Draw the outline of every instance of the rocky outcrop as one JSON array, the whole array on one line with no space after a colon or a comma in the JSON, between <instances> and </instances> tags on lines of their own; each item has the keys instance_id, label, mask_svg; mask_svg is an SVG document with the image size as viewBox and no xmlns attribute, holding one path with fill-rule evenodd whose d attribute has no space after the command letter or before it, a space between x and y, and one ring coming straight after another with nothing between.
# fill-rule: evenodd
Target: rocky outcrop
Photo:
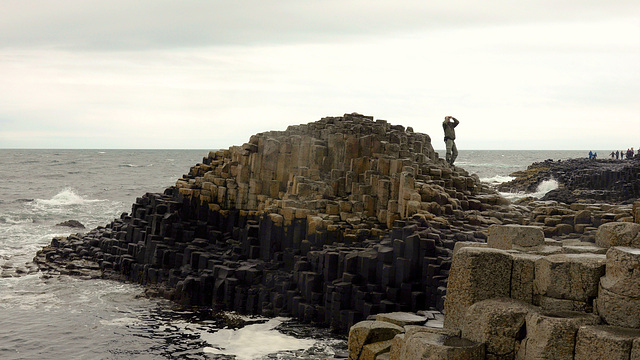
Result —
<instances>
[{"instance_id":1,"label":"rocky outcrop","mask_svg":"<svg viewBox=\"0 0 640 360\"><path fill-rule=\"evenodd\" d=\"M88 232L54 240L35 257L41 268L54 272L92 277L119 278L145 284L155 293L188 305L214 306L245 313L294 316L304 321L331 326L344 332L355 323L377 313L443 308L452 251L457 241L482 242L487 238L487 225L521 223L525 209L510 208L507 201L462 169L445 164L432 149L429 136L398 125L356 114L347 115L255 135L246 144L212 152L163 193L149 193L137 199L131 211L103 227Z\"/></svg>"},{"instance_id":2,"label":"rocky outcrop","mask_svg":"<svg viewBox=\"0 0 640 360\"><path fill-rule=\"evenodd\" d=\"M547 160L543 162L534 163L525 170L511 173L516 179L499 185L500 191L509 192L535 192L542 181L552 179L559 181L559 188L551 191L544 196L542 200L554 200L566 203L589 202L623 203L632 201L640 196L640 157L628 160L618 160L604 159L600 160L578 159L571 159L563 161Z\"/></svg>"},{"instance_id":3,"label":"rocky outcrop","mask_svg":"<svg viewBox=\"0 0 640 360\"><path fill-rule=\"evenodd\" d=\"M598 232L598 244L574 242L565 244L548 240L539 241L539 233L532 227L504 226L496 225L488 230L489 238L486 244L460 242L456 244L445 303L444 328L432 328L428 322L404 327L391 341L385 358L394 359L417 358L443 359L466 350L465 358L499 359L636 359L640 354L640 284L637 273L640 266L640 249L626 226L637 224L616 222L603 225ZM377 321L387 321L388 316L378 316ZM574 247L584 247L584 251L576 253ZM399 354L412 354L413 357L403 357ZM447 344L447 339L457 339Z\"/></svg>"},{"instance_id":4,"label":"rocky outcrop","mask_svg":"<svg viewBox=\"0 0 640 360\"><path fill-rule=\"evenodd\" d=\"M56 226L62 226L76 228L85 228L85 226L83 224L76 220L69 220L56 224Z\"/></svg>"}]
</instances>

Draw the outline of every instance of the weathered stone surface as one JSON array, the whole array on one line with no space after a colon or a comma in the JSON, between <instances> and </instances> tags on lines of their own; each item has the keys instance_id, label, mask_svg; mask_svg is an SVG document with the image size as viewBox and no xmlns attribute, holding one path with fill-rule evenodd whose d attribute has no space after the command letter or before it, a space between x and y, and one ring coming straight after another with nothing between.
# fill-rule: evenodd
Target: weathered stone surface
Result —
<instances>
[{"instance_id":1,"label":"weathered stone surface","mask_svg":"<svg viewBox=\"0 0 640 360\"><path fill-rule=\"evenodd\" d=\"M637 339L634 339L631 353L630 358L630 360L639 360L640 358L640 338L635 338Z\"/></svg>"},{"instance_id":2,"label":"weathered stone surface","mask_svg":"<svg viewBox=\"0 0 640 360\"><path fill-rule=\"evenodd\" d=\"M585 209L580 211L579 211L575 214L574 219L574 223L577 224L592 224L592 214L590 210Z\"/></svg>"},{"instance_id":3,"label":"weathered stone surface","mask_svg":"<svg viewBox=\"0 0 640 360\"><path fill-rule=\"evenodd\" d=\"M571 300L565 299L561 299L545 296L537 295L534 300L534 304L538 305L542 309L546 311L568 311L589 312L593 311L593 300L581 301Z\"/></svg>"},{"instance_id":4,"label":"weathered stone surface","mask_svg":"<svg viewBox=\"0 0 640 360\"><path fill-rule=\"evenodd\" d=\"M631 297L614 293L604 288L601 283L596 301L596 306L598 313L607 324L617 326L632 328L640 328L640 298L636 297Z\"/></svg>"},{"instance_id":5,"label":"weathered stone surface","mask_svg":"<svg viewBox=\"0 0 640 360\"><path fill-rule=\"evenodd\" d=\"M632 211L635 223L636 223L640 224L640 201L636 201L633 205Z\"/></svg>"},{"instance_id":6,"label":"weathered stone surface","mask_svg":"<svg viewBox=\"0 0 640 360\"><path fill-rule=\"evenodd\" d=\"M589 243L582 245L583 244L577 245L569 245L563 246L563 252L567 254L606 254L607 249Z\"/></svg>"},{"instance_id":7,"label":"weathered stone surface","mask_svg":"<svg viewBox=\"0 0 640 360\"><path fill-rule=\"evenodd\" d=\"M508 250L517 247L528 248L544 245L544 234L541 228L533 226L511 225L491 225L488 230L487 247Z\"/></svg>"},{"instance_id":8,"label":"weathered stone surface","mask_svg":"<svg viewBox=\"0 0 640 360\"><path fill-rule=\"evenodd\" d=\"M461 248L468 247L480 247L485 248L487 247L487 243L476 242L460 241L455 243L453 251L453 257Z\"/></svg>"},{"instance_id":9,"label":"weathered stone surface","mask_svg":"<svg viewBox=\"0 0 640 360\"><path fill-rule=\"evenodd\" d=\"M533 304L535 269L535 262L543 257L542 256L533 254L521 253L512 253L513 263L511 278L511 298Z\"/></svg>"},{"instance_id":10,"label":"weathered stone surface","mask_svg":"<svg viewBox=\"0 0 640 360\"><path fill-rule=\"evenodd\" d=\"M360 355L359 360L374 360L379 359L379 355L389 352L392 344L393 340L385 340L387 341L382 341L369 344L363 346L362 351Z\"/></svg>"},{"instance_id":11,"label":"weathered stone surface","mask_svg":"<svg viewBox=\"0 0 640 360\"><path fill-rule=\"evenodd\" d=\"M453 260L450 272L445 305L445 328L460 329L462 319L467 308L478 301L499 297L510 297L511 274L513 261L512 255L507 252L499 249L466 247L459 250Z\"/></svg>"},{"instance_id":12,"label":"weathered stone surface","mask_svg":"<svg viewBox=\"0 0 640 360\"><path fill-rule=\"evenodd\" d=\"M605 271L606 256L594 254L559 254L544 257L536 261L536 269L534 285L534 294L560 299L565 299L585 302L597 296L599 282Z\"/></svg>"},{"instance_id":13,"label":"weathered stone surface","mask_svg":"<svg viewBox=\"0 0 640 360\"><path fill-rule=\"evenodd\" d=\"M596 315L576 312L542 312L544 313L530 312L526 318L526 338L523 340L518 352L516 358L521 360L536 359L574 359L574 352L576 336L578 330L581 326L588 325L598 325L600 320Z\"/></svg>"},{"instance_id":14,"label":"weathered stone surface","mask_svg":"<svg viewBox=\"0 0 640 360\"><path fill-rule=\"evenodd\" d=\"M525 331L525 321L526 317L529 313L538 311L535 306L517 300L502 298L486 300L474 304L468 308L463 321L461 333L462 337L486 345L486 353L501 359L509 359L515 356L517 346L524 337Z\"/></svg>"},{"instance_id":15,"label":"weathered stone surface","mask_svg":"<svg viewBox=\"0 0 640 360\"><path fill-rule=\"evenodd\" d=\"M575 354L575 359L594 360L606 359L609 360L627 360L632 359L631 354L634 339L640 339L640 330L633 330L625 328L602 325L596 326L583 326L578 330L576 343Z\"/></svg>"},{"instance_id":16,"label":"weathered stone surface","mask_svg":"<svg viewBox=\"0 0 640 360\"><path fill-rule=\"evenodd\" d=\"M406 337L404 346L400 354L399 359L418 359L441 360L483 360L485 357L484 344L479 344L463 338L426 332L420 332Z\"/></svg>"},{"instance_id":17,"label":"weathered stone surface","mask_svg":"<svg viewBox=\"0 0 640 360\"><path fill-rule=\"evenodd\" d=\"M352 326L349 332L348 342L349 356L349 360L356 360L360 359L360 355L364 346L368 344L391 340L398 334L404 332L403 328L393 324L385 322L371 321L363 321Z\"/></svg>"},{"instance_id":18,"label":"weathered stone surface","mask_svg":"<svg viewBox=\"0 0 640 360\"><path fill-rule=\"evenodd\" d=\"M387 322L403 327L407 325L420 325L424 324L427 320L427 318L410 313L402 312L396 312L392 313L384 313L376 315L376 321L382 321Z\"/></svg>"},{"instance_id":19,"label":"weathered stone surface","mask_svg":"<svg viewBox=\"0 0 640 360\"><path fill-rule=\"evenodd\" d=\"M398 334L392 339L392 343L390 349L390 357L389 355L390 360L402 360L400 357L405 344L405 340L406 334Z\"/></svg>"},{"instance_id":20,"label":"weathered stone surface","mask_svg":"<svg viewBox=\"0 0 640 360\"><path fill-rule=\"evenodd\" d=\"M606 254L606 275L601 280L601 284L603 288L614 293L631 297L640 298L640 248L622 247L611 247Z\"/></svg>"},{"instance_id":21,"label":"weathered stone surface","mask_svg":"<svg viewBox=\"0 0 640 360\"><path fill-rule=\"evenodd\" d=\"M595 241L598 246L608 248L614 246L623 246L640 247L640 224L625 222L610 222L600 226L597 231Z\"/></svg>"}]
</instances>

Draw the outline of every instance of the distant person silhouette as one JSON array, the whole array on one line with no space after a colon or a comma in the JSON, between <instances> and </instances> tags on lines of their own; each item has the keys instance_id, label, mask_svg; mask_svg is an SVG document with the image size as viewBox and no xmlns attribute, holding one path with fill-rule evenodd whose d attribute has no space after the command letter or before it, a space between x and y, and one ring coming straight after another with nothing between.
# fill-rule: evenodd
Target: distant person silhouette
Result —
<instances>
[{"instance_id":1,"label":"distant person silhouette","mask_svg":"<svg viewBox=\"0 0 640 360\"><path fill-rule=\"evenodd\" d=\"M453 165L458 155L457 148L455 142L455 127L460 123L457 119L451 116L445 116L443 123L442 123L444 131L444 139L446 146L446 161L451 165Z\"/></svg>"}]
</instances>

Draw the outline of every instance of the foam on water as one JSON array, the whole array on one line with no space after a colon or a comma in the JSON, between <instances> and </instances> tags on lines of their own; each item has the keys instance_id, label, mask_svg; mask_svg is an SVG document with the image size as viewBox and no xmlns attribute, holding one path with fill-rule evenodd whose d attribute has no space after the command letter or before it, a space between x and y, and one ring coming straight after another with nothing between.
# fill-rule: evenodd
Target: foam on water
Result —
<instances>
[{"instance_id":1,"label":"foam on water","mask_svg":"<svg viewBox=\"0 0 640 360\"><path fill-rule=\"evenodd\" d=\"M263 323L248 325L242 328L236 330L232 329L222 329L213 333L201 332L200 335L202 339L212 346L203 349L205 353L225 355L233 355L239 360L249 360L258 359L266 355L286 351L301 350L309 348L315 344L315 340L305 339L300 339L280 333L275 328L288 319L283 318L273 318Z\"/></svg>"},{"instance_id":2,"label":"foam on water","mask_svg":"<svg viewBox=\"0 0 640 360\"><path fill-rule=\"evenodd\" d=\"M546 180L540 183L537 188L535 192L531 193L519 192L500 192L501 195L507 199L512 200L516 200L527 197L532 197L538 199L542 198L546 194L550 191L557 189L559 185L557 181L553 179L549 179L551 180Z\"/></svg>"},{"instance_id":3,"label":"foam on water","mask_svg":"<svg viewBox=\"0 0 640 360\"><path fill-rule=\"evenodd\" d=\"M40 205L50 206L55 207L63 206L78 205L103 201L107 200L90 199L86 199L76 193L72 188L66 188L54 196L50 199L36 199L35 202Z\"/></svg>"},{"instance_id":4,"label":"foam on water","mask_svg":"<svg viewBox=\"0 0 640 360\"><path fill-rule=\"evenodd\" d=\"M501 175L497 175L492 177L479 179L483 182L495 185L502 183L508 182L516 178L514 177Z\"/></svg>"},{"instance_id":5,"label":"foam on water","mask_svg":"<svg viewBox=\"0 0 640 360\"><path fill-rule=\"evenodd\" d=\"M553 190L557 189L559 185L557 181L554 179L548 179L550 180L545 180L539 184L537 188L535 193L531 195L536 198L541 198L550 191Z\"/></svg>"}]
</instances>

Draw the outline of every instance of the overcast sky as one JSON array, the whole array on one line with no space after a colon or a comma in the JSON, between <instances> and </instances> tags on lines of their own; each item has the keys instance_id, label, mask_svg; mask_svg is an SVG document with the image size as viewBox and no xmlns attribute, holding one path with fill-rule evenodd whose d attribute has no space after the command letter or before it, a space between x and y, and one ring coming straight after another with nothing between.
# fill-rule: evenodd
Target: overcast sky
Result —
<instances>
[{"instance_id":1,"label":"overcast sky","mask_svg":"<svg viewBox=\"0 0 640 360\"><path fill-rule=\"evenodd\" d=\"M457 129L458 149L613 149L640 148L640 1L542 0L497 1L261 0L126 0L0 0L0 148L225 148L247 142L252 134L354 112L370 115L429 134L436 149L444 148L441 123L445 115L456 116L461 122Z\"/></svg>"}]
</instances>

